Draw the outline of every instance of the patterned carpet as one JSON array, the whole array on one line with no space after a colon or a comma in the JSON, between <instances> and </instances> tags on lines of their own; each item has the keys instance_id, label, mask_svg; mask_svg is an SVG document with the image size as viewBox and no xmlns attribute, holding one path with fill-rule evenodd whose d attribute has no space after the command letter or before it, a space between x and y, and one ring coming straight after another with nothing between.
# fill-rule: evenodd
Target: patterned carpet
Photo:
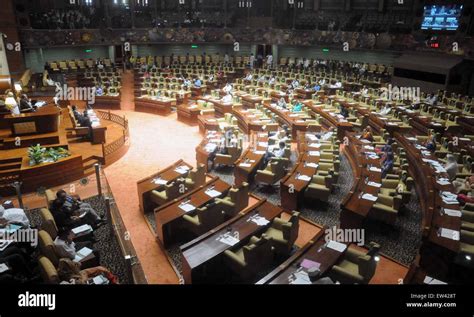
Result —
<instances>
[{"instance_id":1,"label":"patterned carpet","mask_svg":"<svg viewBox=\"0 0 474 317\"><path fill-rule=\"evenodd\" d=\"M100 265L107 268L118 277L121 284L128 284L132 282L127 276L126 271L125 261L121 253L120 247L116 238L111 229L110 225L106 224L94 231L94 236L97 242L94 245L95 249L100 252ZM105 204L104 200L96 196L83 200L90 204L102 216L105 212ZM41 218L39 214L39 209L32 209L26 211L32 225L41 228Z\"/></svg>"},{"instance_id":2,"label":"patterned carpet","mask_svg":"<svg viewBox=\"0 0 474 317\"><path fill-rule=\"evenodd\" d=\"M380 244L382 253L404 264L410 264L414 259L421 244L421 213L418 199L415 191L413 189L411 199L408 205L399 214L396 224L392 227L379 222L367 220L365 224L365 242L367 246L371 240ZM335 187L334 192L330 195L328 203L324 203L315 201L309 202L305 202L303 206L300 210L302 216L314 222L327 227L339 226L339 221L341 210L341 201L349 192L353 184L353 176L351 166L347 158L342 154L338 181ZM250 190L255 195L266 198L270 202L277 205L280 205L280 196L278 187L271 188L258 186L252 183ZM233 167L218 167L210 172L213 176L217 176L224 181L230 184L234 184ZM177 271L181 274L181 254L179 249L179 245L174 245L166 250ZM156 225L153 213L146 215L147 220L155 231ZM294 157L292 157L292 164L294 164Z\"/></svg>"}]
</instances>

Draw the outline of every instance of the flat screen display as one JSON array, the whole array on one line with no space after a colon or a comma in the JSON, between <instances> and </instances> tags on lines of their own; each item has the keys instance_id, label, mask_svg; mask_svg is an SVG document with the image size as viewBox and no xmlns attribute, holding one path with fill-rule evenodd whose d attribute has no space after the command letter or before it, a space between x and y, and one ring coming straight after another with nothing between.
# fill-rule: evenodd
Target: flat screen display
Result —
<instances>
[{"instance_id":1,"label":"flat screen display","mask_svg":"<svg viewBox=\"0 0 474 317\"><path fill-rule=\"evenodd\" d=\"M459 26L459 20L464 5L456 4L448 4L446 5L428 5L424 6L424 10L423 21L420 29L427 30L437 30L456 31Z\"/></svg>"}]
</instances>

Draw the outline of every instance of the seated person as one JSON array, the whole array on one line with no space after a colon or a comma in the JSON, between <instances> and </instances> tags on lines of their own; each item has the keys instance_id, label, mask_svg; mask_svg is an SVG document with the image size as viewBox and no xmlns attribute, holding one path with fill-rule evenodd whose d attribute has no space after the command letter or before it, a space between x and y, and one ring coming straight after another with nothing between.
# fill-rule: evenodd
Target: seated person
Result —
<instances>
[{"instance_id":1,"label":"seated person","mask_svg":"<svg viewBox=\"0 0 474 317\"><path fill-rule=\"evenodd\" d=\"M302 111L302 103L298 101L293 107L292 110L292 112L298 112Z\"/></svg>"},{"instance_id":2,"label":"seated person","mask_svg":"<svg viewBox=\"0 0 474 317\"><path fill-rule=\"evenodd\" d=\"M298 88L299 86L300 85L298 80L296 79L294 79L291 84L291 85L293 88L294 89Z\"/></svg>"},{"instance_id":3,"label":"seated person","mask_svg":"<svg viewBox=\"0 0 474 317\"><path fill-rule=\"evenodd\" d=\"M85 247L89 248L92 250L99 263L99 255L98 251L94 250L93 243L92 241L87 241L73 242L74 236L72 231L68 229L61 228L58 232L58 236L55 238L54 243L57 255L61 258L66 258L74 260L76 256L78 251Z\"/></svg>"},{"instance_id":4,"label":"seated person","mask_svg":"<svg viewBox=\"0 0 474 317\"><path fill-rule=\"evenodd\" d=\"M390 105L389 104L385 104L384 106L379 113L380 113L381 116L385 116L389 114L390 113L392 109Z\"/></svg>"},{"instance_id":5,"label":"seated person","mask_svg":"<svg viewBox=\"0 0 474 317\"><path fill-rule=\"evenodd\" d=\"M97 88L96 86L96 96L103 96L104 94L104 92L102 86L98 86Z\"/></svg>"},{"instance_id":6,"label":"seated person","mask_svg":"<svg viewBox=\"0 0 474 317\"><path fill-rule=\"evenodd\" d=\"M0 284L13 283L24 283L34 277L31 264L31 257L26 253L19 248L15 246L10 246L3 250L0 254L0 264L5 264L8 268L8 270L0 274Z\"/></svg>"},{"instance_id":7,"label":"seated person","mask_svg":"<svg viewBox=\"0 0 474 317\"><path fill-rule=\"evenodd\" d=\"M282 96L282 98L280 98L277 105L282 108L285 109L287 109L287 105L285 100Z\"/></svg>"},{"instance_id":8,"label":"seated person","mask_svg":"<svg viewBox=\"0 0 474 317\"><path fill-rule=\"evenodd\" d=\"M104 221L99 215L92 207L90 204L82 202L78 197L74 197L68 194L63 190L59 190L56 194L57 199L59 203L56 203L60 209L60 212L64 212L66 216L73 217L77 217L81 216L85 219L85 223L89 223L91 226L100 224L104 222ZM63 226L57 223L58 227Z\"/></svg>"},{"instance_id":9,"label":"seated person","mask_svg":"<svg viewBox=\"0 0 474 317\"><path fill-rule=\"evenodd\" d=\"M233 88L231 84L230 83L226 83L226 85L224 86L222 90L227 94L232 92Z\"/></svg>"},{"instance_id":10,"label":"seated person","mask_svg":"<svg viewBox=\"0 0 474 317\"><path fill-rule=\"evenodd\" d=\"M43 74L43 86L48 87L46 86L51 86L51 87L55 86L56 87L56 91L62 88L59 82L55 82L55 81L51 79L47 71L45 70Z\"/></svg>"},{"instance_id":11,"label":"seated person","mask_svg":"<svg viewBox=\"0 0 474 317\"><path fill-rule=\"evenodd\" d=\"M394 163L394 156L393 152L388 152L382 166L382 178L385 178L387 174L391 173L393 169Z\"/></svg>"},{"instance_id":12,"label":"seated person","mask_svg":"<svg viewBox=\"0 0 474 317\"><path fill-rule=\"evenodd\" d=\"M424 144L425 148L432 153L434 153L436 150L436 141L434 136L430 133L428 137L428 138Z\"/></svg>"},{"instance_id":13,"label":"seated person","mask_svg":"<svg viewBox=\"0 0 474 317\"><path fill-rule=\"evenodd\" d=\"M202 85L202 80L201 82L200 78L196 78L194 82L194 86L198 88L200 88Z\"/></svg>"},{"instance_id":14,"label":"seated person","mask_svg":"<svg viewBox=\"0 0 474 317\"><path fill-rule=\"evenodd\" d=\"M229 93L228 93L220 100L224 103L229 104L227 103L232 103L232 95Z\"/></svg>"},{"instance_id":15,"label":"seated person","mask_svg":"<svg viewBox=\"0 0 474 317\"><path fill-rule=\"evenodd\" d=\"M360 92L363 97L369 96L368 95L368 88L365 86L364 85Z\"/></svg>"},{"instance_id":16,"label":"seated person","mask_svg":"<svg viewBox=\"0 0 474 317\"><path fill-rule=\"evenodd\" d=\"M19 208L11 208L5 209L1 204L0 207L0 227L4 227L10 224L20 225L21 226L25 228L31 227L30 226L30 222L23 209Z\"/></svg>"},{"instance_id":17,"label":"seated person","mask_svg":"<svg viewBox=\"0 0 474 317\"><path fill-rule=\"evenodd\" d=\"M345 118L349 117L349 113L346 107L342 106L341 109L340 114L341 112L341 115Z\"/></svg>"},{"instance_id":18,"label":"seated person","mask_svg":"<svg viewBox=\"0 0 474 317\"><path fill-rule=\"evenodd\" d=\"M389 138L386 144L379 150L381 153L385 153L390 152L393 150L392 147L393 142L394 144L394 140L393 138ZM376 150L377 152L377 147Z\"/></svg>"},{"instance_id":19,"label":"seated person","mask_svg":"<svg viewBox=\"0 0 474 317\"><path fill-rule=\"evenodd\" d=\"M447 161L444 167L446 170L446 174L447 172L450 181L452 181L456 179L456 176L458 172L458 165L455 157L451 154L447 154L446 159L448 160Z\"/></svg>"},{"instance_id":20,"label":"seated person","mask_svg":"<svg viewBox=\"0 0 474 317\"><path fill-rule=\"evenodd\" d=\"M464 193L469 192L474 184L474 175L467 177L463 180L464 179L456 179L453 181L453 185L455 189L455 192L459 194L460 193Z\"/></svg>"},{"instance_id":21,"label":"seated person","mask_svg":"<svg viewBox=\"0 0 474 317\"><path fill-rule=\"evenodd\" d=\"M77 122L80 124L81 120L83 120L83 117L81 113L77 110L77 106L76 105L72 105L71 109L72 109L73 114Z\"/></svg>"},{"instance_id":22,"label":"seated person","mask_svg":"<svg viewBox=\"0 0 474 317\"><path fill-rule=\"evenodd\" d=\"M284 141L280 141L277 148L270 148L269 146L269 150L264 155L262 167L259 169L265 169L269 162L272 158L281 158L284 156L286 147L286 143Z\"/></svg>"},{"instance_id":23,"label":"seated person","mask_svg":"<svg viewBox=\"0 0 474 317\"><path fill-rule=\"evenodd\" d=\"M368 126L363 130L361 138L373 142L374 140L371 127L369 126Z\"/></svg>"},{"instance_id":24,"label":"seated person","mask_svg":"<svg viewBox=\"0 0 474 317\"><path fill-rule=\"evenodd\" d=\"M272 76L271 77L268 82L269 85L271 85L275 84L276 79L274 78L276 77Z\"/></svg>"},{"instance_id":25,"label":"seated person","mask_svg":"<svg viewBox=\"0 0 474 317\"><path fill-rule=\"evenodd\" d=\"M325 85L326 81L323 77L319 82L319 84L321 87Z\"/></svg>"},{"instance_id":26,"label":"seated person","mask_svg":"<svg viewBox=\"0 0 474 317\"><path fill-rule=\"evenodd\" d=\"M245 78L245 80L251 81L253 79L253 75L249 72Z\"/></svg>"},{"instance_id":27,"label":"seated person","mask_svg":"<svg viewBox=\"0 0 474 317\"><path fill-rule=\"evenodd\" d=\"M118 279L109 270L102 266L93 267L88 269L80 270L80 263L78 263L66 258L60 259L57 271L58 271L58 276L61 281L61 284L87 284L88 281L93 278L100 275L104 276L111 284L118 284Z\"/></svg>"},{"instance_id":28,"label":"seated person","mask_svg":"<svg viewBox=\"0 0 474 317\"><path fill-rule=\"evenodd\" d=\"M319 84L315 84L313 87L313 89L316 93L317 92L321 90L321 86Z\"/></svg>"},{"instance_id":29,"label":"seated person","mask_svg":"<svg viewBox=\"0 0 474 317\"><path fill-rule=\"evenodd\" d=\"M261 83L265 82L265 75L263 75L258 78L258 82Z\"/></svg>"},{"instance_id":30,"label":"seated person","mask_svg":"<svg viewBox=\"0 0 474 317\"><path fill-rule=\"evenodd\" d=\"M11 98L9 99L12 100L12 104L5 104L6 108L10 111L12 115L19 115L20 113L20 109L18 105L17 100L13 93L14 92L9 91L6 95L5 102L7 98Z\"/></svg>"}]
</instances>

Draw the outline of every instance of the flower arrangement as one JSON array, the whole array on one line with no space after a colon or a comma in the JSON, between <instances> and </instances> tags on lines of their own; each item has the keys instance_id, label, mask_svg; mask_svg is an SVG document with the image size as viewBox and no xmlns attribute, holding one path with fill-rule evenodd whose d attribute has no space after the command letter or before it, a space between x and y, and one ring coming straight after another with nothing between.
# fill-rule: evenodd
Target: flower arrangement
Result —
<instances>
[{"instance_id":1,"label":"flower arrangement","mask_svg":"<svg viewBox=\"0 0 474 317\"><path fill-rule=\"evenodd\" d=\"M52 147L50 148L42 147L38 144L28 148L28 155L30 162L30 166L38 165L38 164L50 162L55 162L62 158L70 156L70 153L65 149L61 147L54 148Z\"/></svg>"}]
</instances>

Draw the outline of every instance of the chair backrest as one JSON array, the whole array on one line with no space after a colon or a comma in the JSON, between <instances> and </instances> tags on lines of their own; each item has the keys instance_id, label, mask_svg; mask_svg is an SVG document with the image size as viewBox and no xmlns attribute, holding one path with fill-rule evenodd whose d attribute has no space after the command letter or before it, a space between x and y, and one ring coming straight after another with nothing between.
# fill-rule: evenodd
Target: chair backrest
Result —
<instances>
[{"instance_id":1,"label":"chair backrest","mask_svg":"<svg viewBox=\"0 0 474 317\"><path fill-rule=\"evenodd\" d=\"M205 166L202 164L198 164L198 166L194 169L190 171L189 176L191 178L195 185L194 186L195 188L200 186L205 183L206 176L205 173Z\"/></svg>"},{"instance_id":2,"label":"chair backrest","mask_svg":"<svg viewBox=\"0 0 474 317\"><path fill-rule=\"evenodd\" d=\"M364 282L368 282L372 278L375 273L377 265L377 261L375 261L375 256L365 255L363 255L358 257L358 267L359 273L363 278Z\"/></svg>"},{"instance_id":3,"label":"chair backrest","mask_svg":"<svg viewBox=\"0 0 474 317\"><path fill-rule=\"evenodd\" d=\"M45 208L41 208L43 209L40 209L40 215L42 223L41 224L41 229L47 231L50 236L53 240L57 237L58 229L53 216L49 210Z\"/></svg>"},{"instance_id":4,"label":"chair backrest","mask_svg":"<svg viewBox=\"0 0 474 317\"><path fill-rule=\"evenodd\" d=\"M283 235L284 239L288 240L288 242L291 246L295 242L298 236L299 226L299 215L300 213L296 211L293 211L291 216L289 220L285 223L282 226Z\"/></svg>"},{"instance_id":5,"label":"chair backrest","mask_svg":"<svg viewBox=\"0 0 474 317\"><path fill-rule=\"evenodd\" d=\"M48 189L46 190L45 191L45 195L48 207L49 208L51 208L52 203L56 198L56 196L52 190ZM72 114L72 110L69 108L71 114ZM73 118L75 117L73 116L72 116Z\"/></svg>"},{"instance_id":6,"label":"chair backrest","mask_svg":"<svg viewBox=\"0 0 474 317\"><path fill-rule=\"evenodd\" d=\"M231 199L231 200L235 205L235 213L239 212L248 206L249 198L249 184L245 182L243 182L239 188L231 188L229 191L229 195Z\"/></svg>"},{"instance_id":7,"label":"chair backrest","mask_svg":"<svg viewBox=\"0 0 474 317\"><path fill-rule=\"evenodd\" d=\"M44 230L40 230L38 234L39 246L41 253L42 254L50 260L52 264L53 264L56 268L59 263L59 257L58 257L56 252L54 243L50 235Z\"/></svg>"},{"instance_id":8,"label":"chair backrest","mask_svg":"<svg viewBox=\"0 0 474 317\"><path fill-rule=\"evenodd\" d=\"M211 207L207 207L199 208L197 210L198 217L201 224L204 228L209 229L213 228L218 225L224 222L225 218L225 215L221 208L220 208L218 204L216 204Z\"/></svg>"},{"instance_id":9,"label":"chair backrest","mask_svg":"<svg viewBox=\"0 0 474 317\"><path fill-rule=\"evenodd\" d=\"M41 256L38 261L41 277L42 275L43 281L47 284L59 284L60 280L56 269L52 262L46 257L45 256Z\"/></svg>"},{"instance_id":10,"label":"chair backrest","mask_svg":"<svg viewBox=\"0 0 474 317\"><path fill-rule=\"evenodd\" d=\"M272 253L270 239L264 234L262 234L261 238L257 238L253 236L250 241L247 245L243 247L244 258L246 263L251 267L255 267L257 265L260 267L270 261L272 257Z\"/></svg>"}]
</instances>

